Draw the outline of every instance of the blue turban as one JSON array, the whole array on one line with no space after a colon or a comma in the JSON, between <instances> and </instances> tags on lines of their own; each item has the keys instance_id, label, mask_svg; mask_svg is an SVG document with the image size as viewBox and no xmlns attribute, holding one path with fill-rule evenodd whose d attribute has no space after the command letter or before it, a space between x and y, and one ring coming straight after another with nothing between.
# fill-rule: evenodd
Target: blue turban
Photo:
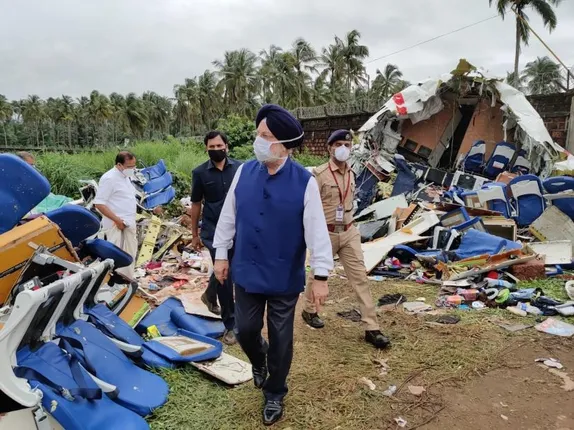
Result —
<instances>
[{"instance_id":1,"label":"blue turban","mask_svg":"<svg viewBox=\"0 0 574 430\"><path fill-rule=\"evenodd\" d=\"M271 104L263 105L257 114L255 122L257 128L263 119L266 119L266 124L269 129L276 138L281 141L296 139L290 142L283 143L284 146L289 149L297 147L302 144L304 139L302 135L304 131L299 121L288 111L280 106Z\"/></svg>"},{"instance_id":2,"label":"blue turban","mask_svg":"<svg viewBox=\"0 0 574 430\"><path fill-rule=\"evenodd\" d=\"M349 130L344 129L340 129L332 133L329 137L326 144L331 145L338 141L350 141L351 139L351 135L349 131Z\"/></svg>"}]
</instances>

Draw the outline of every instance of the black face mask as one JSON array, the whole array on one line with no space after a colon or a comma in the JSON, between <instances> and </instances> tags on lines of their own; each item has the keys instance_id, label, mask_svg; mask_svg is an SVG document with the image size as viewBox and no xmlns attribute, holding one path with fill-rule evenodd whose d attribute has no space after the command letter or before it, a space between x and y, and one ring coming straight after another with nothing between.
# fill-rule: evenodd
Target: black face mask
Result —
<instances>
[{"instance_id":1,"label":"black face mask","mask_svg":"<svg viewBox=\"0 0 574 430\"><path fill-rule=\"evenodd\" d=\"M226 157L227 155L225 150L208 150L208 153L209 157L212 161L217 163L223 161Z\"/></svg>"}]
</instances>

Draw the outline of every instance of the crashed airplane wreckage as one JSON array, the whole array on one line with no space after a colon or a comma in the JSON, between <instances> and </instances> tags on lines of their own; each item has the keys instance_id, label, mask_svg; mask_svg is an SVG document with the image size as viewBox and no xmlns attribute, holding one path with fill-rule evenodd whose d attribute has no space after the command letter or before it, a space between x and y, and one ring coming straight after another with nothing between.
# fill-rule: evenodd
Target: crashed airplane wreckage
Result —
<instances>
[{"instance_id":1,"label":"crashed airplane wreckage","mask_svg":"<svg viewBox=\"0 0 574 430\"><path fill-rule=\"evenodd\" d=\"M357 176L355 220L361 233L366 270L376 279L395 278L440 285L439 306L470 306L467 296L477 300L478 294L466 293L481 291L487 285L496 288L476 306L509 307L517 304L510 299L509 291L519 291L519 281L531 280L563 275L565 270L573 269L574 219L574 178L565 175L574 170L574 158L552 140L541 118L522 93L498 80L484 75L462 59L456 69L438 79L430 79L409 87L394 96L358 130L350 164ZM544 315L574 314L574 305L538 301ZM527 293L525 302L533 298Z\"/></svg>"}]
</instances>

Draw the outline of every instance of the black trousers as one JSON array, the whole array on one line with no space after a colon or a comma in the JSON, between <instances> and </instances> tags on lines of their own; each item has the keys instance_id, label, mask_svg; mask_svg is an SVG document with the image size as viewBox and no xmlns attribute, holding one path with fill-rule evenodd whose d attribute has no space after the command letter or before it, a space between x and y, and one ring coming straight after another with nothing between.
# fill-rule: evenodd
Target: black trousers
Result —
<instances>
[{"instance_id":1,"label":"black trousers","mask_svg":"<svg viewBox=\"0 0 574 430\"><path fill-rule=\"evenodd\" d=\"M231 330L235 330L235 309L233 293L233 283L231 279L231 274L229 274L228 279L222 284L215 278L215 274L212 273L205 293L209 302L216 303L218 298L221 309L221 317L226 329ZM215 250L212 241L202 239L203 243L209 251L213 261L215 261ZM233 255L233 251L229 251L228 257L230 264Z\"/></svg>"},{"instance_id":2,"label":"black trousers","mask_svg":"<svg viewBox=\"0 0 574 430\"><path fill-rule=\"evenodd\" d=\"M237 333L238 342L254 367L263 366L266 358L269 375L263 389L266 400L282 400L288 392L286 380L290 370L293 354L294 315L299 294L285 296L281 295L273 296L262 294L247 293L240 285L235 286ZM269 344L264 340L261 333L266 305L267 307L267 321Z\"/></svg>"}]
</instances>

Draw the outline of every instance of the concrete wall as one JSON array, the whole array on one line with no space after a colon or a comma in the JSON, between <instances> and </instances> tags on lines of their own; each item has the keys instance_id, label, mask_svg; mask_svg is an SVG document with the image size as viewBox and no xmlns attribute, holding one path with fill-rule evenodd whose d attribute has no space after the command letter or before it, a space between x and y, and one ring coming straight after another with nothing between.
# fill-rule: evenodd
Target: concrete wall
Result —
<instances>
[{"instance_id":1,"label":"concrete wall","mask_svg":"<svg viewBox=\"0 0 574 430\"><path fill-rule=\"evenodd\" d=\"M557 143L574 152L574 129L568 136L569 122L574 123L570 113L573 105L574 92L539 96L530 96L529 100L542 117L552 137ZM356 130L362 126L373 113L367 112L358 114L334 116L310 119L302 119L301 122L306 133L305 146L312 154L321 155L326 155L326 141L330 133L340 128ZM501 112L497 109L493 109L484 101L480 108L475 113L461 148L461 153L466 152L475 140L481 139L487 141L487 148L490 154L495 143L503 140L503 134L500 126ZM420 142L420 138L412 140ZM571 141L568 147L568 137Z\"/></svg>"}]
</instances>

